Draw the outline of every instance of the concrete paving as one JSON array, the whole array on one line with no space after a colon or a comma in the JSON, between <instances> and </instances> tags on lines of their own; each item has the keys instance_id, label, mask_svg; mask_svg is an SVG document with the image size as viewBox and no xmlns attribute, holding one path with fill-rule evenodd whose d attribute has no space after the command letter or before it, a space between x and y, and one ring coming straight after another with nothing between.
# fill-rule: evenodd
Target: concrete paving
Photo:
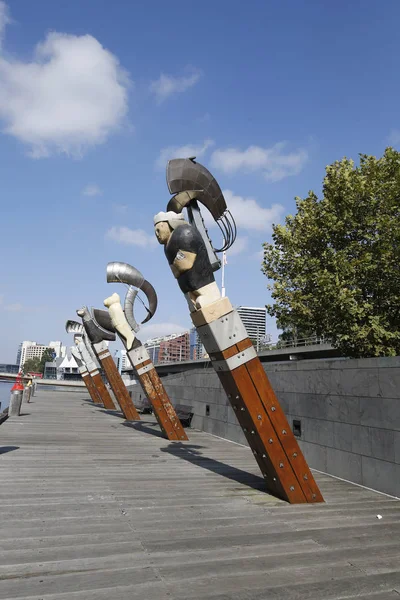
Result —
<instances>
[{"instance_id":1,"label":"concrete paving","mask_svg":"<svg viewBox=\"0 0 400 600\"><path fill-rule=\"evenodd\" d=\"M140 423L128 424L117 414L96 408L84 393L38 391L30 404L23 404L23 415L9 419L0 426L0 600L16 598L34 600L101 600L105 599L178 600L190 599L239 600L290 599L325 600L343 598L400 599L400 501L319 473L314 474L327 501L324 505L291 506L266 494L255 462L248 449L202 432L188 430L190 441L185 443L169 442L160 436L157 424L146 415Z\"/></svg>"}]
</instances>

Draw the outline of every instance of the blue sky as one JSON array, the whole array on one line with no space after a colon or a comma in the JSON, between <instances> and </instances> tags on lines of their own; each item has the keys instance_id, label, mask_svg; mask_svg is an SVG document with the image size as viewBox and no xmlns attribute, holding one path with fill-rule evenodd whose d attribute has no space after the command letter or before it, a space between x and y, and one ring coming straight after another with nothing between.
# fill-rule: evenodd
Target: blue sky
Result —
<instances>
[{"instance_id":1,"label":"blue sky","mask_svg":"<svg viewBox=\"0 0 400 600\"><path fill-rule=\"evenodd\" d=\"M123 286L111 286L105 282L105 265L112 260L126 261L139 268L159 292L159 310L148 328L142 330L142 339L190 326L185 302L167 266L163 251L153 239L152 216L166 207L169 196L165 181L165 161L174 155L193 154L216 175L238 224L238 240L228 257L226 276L227 293L233 304L261 306L268 302L267 281L260 271L260 243L270 239L271 223L281 222L294 208L294 196L305 196L309 189L320 190L325 166L345 155L356 159L359 152L381 155L386 145L400 143L398 44L399 2L370 0L328 2L205 0L201 3L152 1L139 2L91 0L66 2L15 0L0 3L0 156L1 204L0 239L2 263L0 291L0 361L13 361L20 339L69 341L63 325L83 303L101 308L103 299L114 291L124 292ZM269 318L268 327L276 337L275 323Z\"/></svg>"}]
</instances>

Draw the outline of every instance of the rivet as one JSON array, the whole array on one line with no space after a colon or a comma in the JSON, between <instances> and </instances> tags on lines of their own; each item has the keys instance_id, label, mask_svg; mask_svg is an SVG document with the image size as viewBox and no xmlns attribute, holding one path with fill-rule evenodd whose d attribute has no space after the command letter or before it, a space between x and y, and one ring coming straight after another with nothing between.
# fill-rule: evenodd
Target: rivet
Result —
<instances>
[{"instance_id":1,"label":"rivet","mask_svg":"<svg viewBox=\"0 0 400 600\"><path fill-rule=\"evenodd\" d=\"M241 411L245 411L245 408L243 407L242 406Z\"/></svg>"},{"instance_id":2,"label":"rivet","mask_svg":"<svg viewBox=\"0 0 400 600\"><path fill-rule=\"evenodd\" d=\"M273 443L273 439L271 438L267 441L271 444Z\"/></svg>"},{"instance_id":3,"label":"rivet","mask_svg":"<svg viewBox=\"0 0 400 600\"><path fill-rule=\"evenodd\" d=\"M232 336L229 336L229 339L232 339Z\"/></svg>"},{"instance_id":4,"label":"rivet","mask_svg":"<svg viewBox=\"0 0 400 600\"><path fill-rule=\"evenodd\" d=\"M297 457L297 453L295 453L297 452L293 453L293 457L296 458Z\"/></svg>"},{"instance_id":5,"label":"rivet","mask_svg":"<svg viewBox=\"0 0 400 600\"><path fill-rule=\"evenodd\" d=\"M238 409L239 408L235 405L234 404L233 408L236 412Z\"/></svg>"},{"instance_id":6,"label":"rivet","mask_svg":"<svg viewBox=\"0 0 400 600\"><path fill-rule=\"evenodd\" d=\"M264 472L263 474L264 478L267 478L267 476Z\"/></svg>"},{"instance_id":7,"label":"rivet","mask_svg":"<svg viewBox=\"0 0 400 600\"><path fill-rule=\"evenodd\" d=\"M272 413L273 412L277 409L273 406L271 408Z\"/></svg>"},{"instance_id":8,"label":"rivet","mask_svg":"<svg viewBox=\"0 0 400 600\"><path fill-rule=\"evenodd\" d=\"M287 433L287 432L284 428L282 431L283 436L284 435L288 434Z\"/></svg>"},{"instance_id":9,"label":"rivet","mask_svg":"<svg viewBox=\"0 0 400 600\"><path fill-rule=\"evenodd\" d=\"M305 479L303 480L308 480L308 476L305 474L303 478Z\"/></svg>"},{"instance_id":10,"label":"rivet","mask_svg":"<svg viewBox=\"0 0 400 600\"><path fill-rule=\"evenodd\" d=\"M257 418L259 420L263 419L262 418L261 415L258 415Z\"/></svg>"},{"instance_id":11,"label":"rivet","mask_svg":"<svg viewBox=\"0 0 400 600\"><path fill-rule=\"evenodd\" d=\"M247 429L245 428L242 429L244 430L242 431L247 432Z\"/></svg>"},{"instance_id":12,"label":"rivet","mask_svg":"<svg viewBox=\"0 0 400 600\"><path fill-rule=\"evenodd\" d=\"M237 394L235 398L237 399L240 399L240 396L238 395Z\"/></svg>"},{"instance_id":13,"label":"rivet","mask_svg":"<svg viewBox=\"0 0 400 600\"><path fill-rule=\"evenodd\" d=\"M262 454L262 457L265 458L266 458L266 454Z\"/></svg>"},{"instance_id":14,"label":"rivet","mask_svg":"<svg viewBox=\"0 0 400 600\"><path fill-rule=\"evenodd\" d=\"M290 491L294 491L295 487L294 489L294 486L290 486Z\"/></svg>"},{"instance_id":15,"label":"rivet","mask_svg":"<svg viewBox=\"0 0 400 600\"><path fill-rule=\"evenodd\" d=\"M284 463L282 461L279 465L280 468L283 468L284 467Z\"/></svg>"},{"instance_id":16,"label":"rivet","mask_svg":"<svg viewBox=\"0 0 400 600\"><path fill-rule=\"evenodd\" d=\"M257 451L255 450L253 450L254 455L257 455Z\"/></svg>"},{"instance_id":17,"label":"rivet","mask_svg":"<svg viewBox=\"0 0 400 600\"><path fill-rule=\"evenodd\" d=\"M255 432L254 430L253 430L251 430L251 434L253 434L254 436Z\"/></svg>"},{"instance_id":18,"label":"rivet","mask_svg":"<svg viewBox=\"0 0 400 600\"><path fill-rule=\"evenodd\" d=\"M278 480L274 477L273 476L273 481L277 482L276 481Z\"/></svg>"}]
</instances>

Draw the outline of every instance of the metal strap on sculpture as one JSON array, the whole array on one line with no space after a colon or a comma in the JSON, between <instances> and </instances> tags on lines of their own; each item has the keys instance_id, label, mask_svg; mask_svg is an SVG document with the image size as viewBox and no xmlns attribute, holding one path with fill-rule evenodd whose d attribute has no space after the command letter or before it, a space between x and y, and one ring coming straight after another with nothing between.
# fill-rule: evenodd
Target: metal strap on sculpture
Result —
<instances>
[{"instance_id":1,"label":"metal strap on sculpture","mask_svg":"<svg viewBox=\"0 0 400 600\"><path fill-rule=\"evenodd\" d=\"M144 323L151 319L157 309L157 297L154 289L138 270L126 263L112 262L107 265L107 281L129 284L129 288L122 308L119 295L115 293L104 301L104 305L108 307L113 326L125 346L129 360L136 372L144 392L152 406L156 418L160 427L167 439L174 441L180 441L188 439L183 427L148 354L147 350L136 336L139 326L135 319L133 310L135 299L139 289L145 293L149 303L148 314L142 323ZM101 317L95 309L93 315L97 321Z\"/></svg>"},{"instance_id":2,"label":"metal strap on sculpture","mask_svg":"<svg viewBox=\"0 0 400 600\"><path fill-rule=\"evenodd\" d=\"M101 402L106 409L111 410L115 410L115 406L110 394L103 381L100 371L100 366L89 341L86 335L82 324L72 320L68 320L66 323L66 329L67 333L75 333L74 340L79 351L80 356L88 372L100 398Z\"/></svg>"},{"instance_id":3,"label":"metal strap on sculpture","mask_svg":"<svg viewBox=\"0 0 400 600\"><path fill-rule=\"evenodd\" d=\"M117 401L126 420L132 421L141 419L123 382L120 374L111 355L107 346L106 341L115 341L116 336L112 324L110 317L107 311L97 311L97 313L103 313L102 318L107 324L107 328L101 327L93 317L86 306L76 311L78 315L82 318L83 327L97 357L103 368L112 390Z\"/></svg>"},{"instance_id":4,"label":"metal strap on sculpture","mask_svg":"<svg viewBox=\"0 0 400 600\"><path fill-rule=\"evenodd\" d=\"M281 408L239 315L226 296L222 298L213 273L221 266L214 252L227 249L233 244L236 234L236 229L218 184L209 171L193 159L172 159L167 165L167 182L170 193L175 194L168 204L167 212L160 212L154 217L155 233L159 243L163 245L171 270L188 302L192 321L219 377L264 477L267 489L274 494L292 503L321 502L323 498ZM197 200L206 207L220 226L225 242L219 250L214 250L204 226ZM188 222L184 218L182 211L187 208Z\"/></svg>"}]
</instances>

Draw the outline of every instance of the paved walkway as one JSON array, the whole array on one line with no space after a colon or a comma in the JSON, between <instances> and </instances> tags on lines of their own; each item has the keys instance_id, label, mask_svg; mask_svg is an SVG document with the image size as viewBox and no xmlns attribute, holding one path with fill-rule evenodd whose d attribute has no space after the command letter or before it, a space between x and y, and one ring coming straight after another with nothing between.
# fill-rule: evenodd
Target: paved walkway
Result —
<instances>
[{"instance_id":1,"label":"paved walkway","mask_svg":"<svg viewBox=\"0 0 400 600\"><path fill-rule=\"evenodd\" d=\"M343 598L400 599L400 501L317 473L317 480L327 501L325 505L290 506L261 492L263 484L250 450L201 432L189 431L190 443L171 443L160 437L156 424L150 420L132 426L92 405L82 393L39 391L30 405L24 404L22 417L10 419L0 427L0 599L23 598L33 600L160 600L206 599L231 600L325 600Z\"/></svg>"}]
</instances>

